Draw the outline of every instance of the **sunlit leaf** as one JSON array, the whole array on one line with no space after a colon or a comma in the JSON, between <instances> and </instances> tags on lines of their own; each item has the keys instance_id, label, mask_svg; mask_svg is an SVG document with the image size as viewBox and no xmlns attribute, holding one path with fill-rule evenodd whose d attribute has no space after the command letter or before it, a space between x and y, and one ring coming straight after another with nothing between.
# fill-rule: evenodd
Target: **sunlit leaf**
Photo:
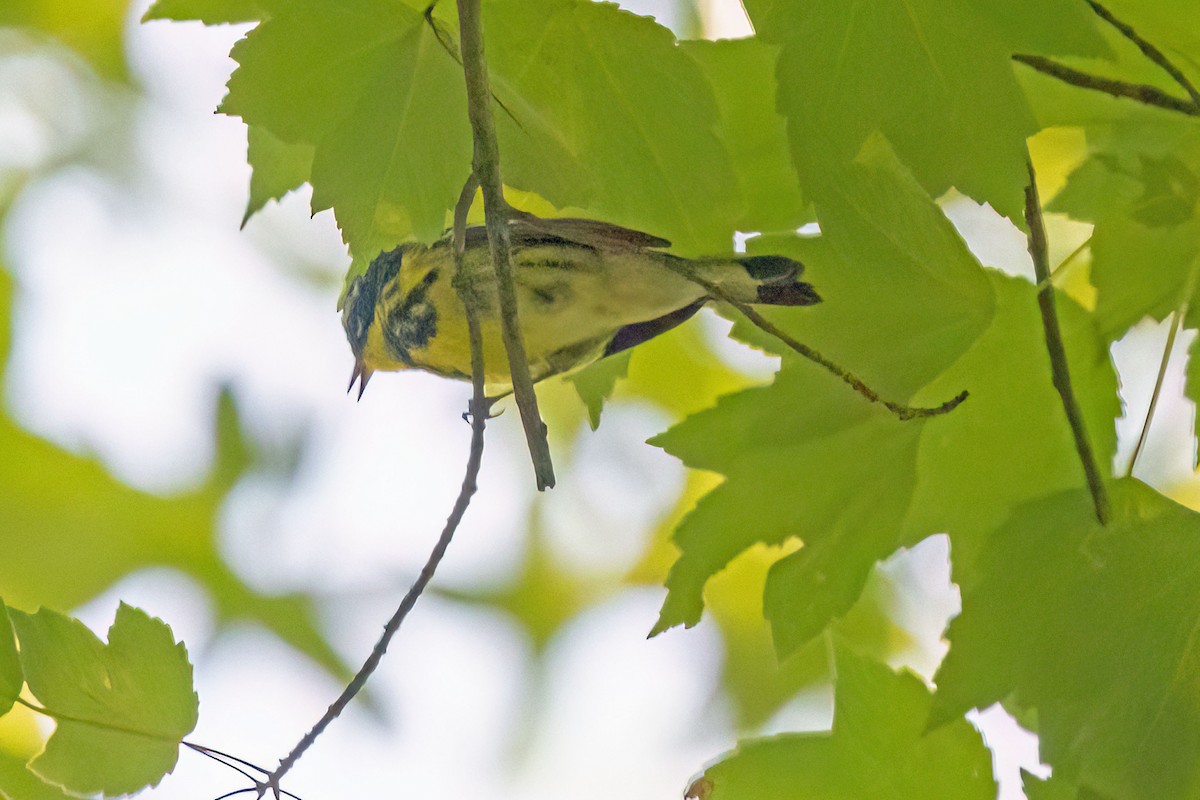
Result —
<instances>
[{"instance_id":1,"label":"sunlit leaf","mask_svg":"<svg viewBox=\"0 0 1200 800\"><path fill-rule=\"evenodd\" d=\"M248 160L253 170L250 185L250 194L243 224L269 201L278 200L307 181L311 173L313 156L313 146L305 144L291 144L281 141L264 129L251 126L248 131Z\"/></svg>"},{"instance_id":2,"label":"sunlit leaf","mask_svg":"<svg viewBox=\"0 0 1200 800\"><path fill-rule=\"evenodd\" d=\"M56 729L30 767L43 778L79 793L126 794L156 783L174 768L181 739L196 726L198 700L192 688L192 669L183 645L176 644L168 626L137 609L121 604L105 645L79 621L45 609L33 615L11 609L10 613L21 645L21 660L30 690L56 722Z\"/></svg>"}]
</instances>

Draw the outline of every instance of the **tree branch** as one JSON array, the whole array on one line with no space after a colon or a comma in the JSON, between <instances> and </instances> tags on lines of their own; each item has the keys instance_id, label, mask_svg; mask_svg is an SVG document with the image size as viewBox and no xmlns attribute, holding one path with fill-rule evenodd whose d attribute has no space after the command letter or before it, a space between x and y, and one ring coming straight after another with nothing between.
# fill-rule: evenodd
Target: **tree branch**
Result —
<instances>
[{"instance_id":1,"label":"tree branch","mask_svg":"<svg viewBox=\"0 0 1200 800\"><path fill-rule=\"evenodd\" d=\"M458 0L462 58L474 144L473 168L482 188L488 240L498 286L503 340L509 364L515 400L519 410L535 471L539 491L554 487L555 481L545 424L540 416L519 323L518 306L512 272L508 223L508 206L504 198L499 155L490 103L491 94L485 56L479 0Z\"/></svg>"},{"instance_id":2,"label":"tree branch","mask_svg":"<svg viewBox=\"0 0 1200 800\"><path fill-rule=\"evenodd\" d=\"M1013 60L1072 85L1105 93L1115 97L1131 99L1141 103L1193 116L1200 116L1200 105L1195 101L1184 100L1171 95L1156 87L1145 84L1137 84L1098 76L1083 72L1041 56L1021 54L1014 54Z\"/></svg>"},{"instance_id":3,"label":"tree branch","mask_svg":"<svg viewBox=\"0 0 1200 800\"><path fill-rule=\"evenodd\" d=\"M483 454L485 425L488 418L489 403L485 394L482 337L473 299L467 294L466 281L456 281L455 287L464 303L467 318L472 368L473 395L470 406L470 417L472 432L469 454L460 491L441 534L417 578L384 628L383 633L359 671L322 717L270 774L255 786L260 799L269 789L277 800L284 793L279 786L282 778L359 692L380 663L392 639L434 575L451 542L477 488L477 480ZM477 183L473 174L464 188L455 213L455 244L466 241L463 232L466 217ZM462 266L463 252L462 246L456 246L455 258L458 262L457 276L466 275Z\"/></svg>"},{"instance_id":4,"label":"tree branch","mask_svg":"<svg viewBox=\"0 0 1200 800\"><path fill-rule=\"evenodd\" d=\"M1085 421L1072 387L1067 358L1057 316L1054 288L1049 280L1048 245L1032 161L1027 161L1029 183L1026 188L1025 218L1028 230L1028 249L1032 257L1038 284L1041 288L1037 294L1047 348L1051 364L1053 384L1061 399L1074 439L1076 448L1093 501L1096 517L1103 526L1110 519L1110 506L1104 481L1087 433Z\"/></svg>"},{"instance_id":5,"label":"tree branch","mask_svg":"<svg viewBox=\"0 0 1200 800\"><path fill-rule=\"evenodd\" d=\"M1095 0L1085 0L1094 12L1138 47L1147 58L1162 69L1185 90L1191 99L1193 108L1200 109L1200 93L1185 75L1156 47L1137 33L1131 26L1118 19L1106 8Z\"/></svg>"},{"instance_id":6,"label":"tree branch","mask_svg":"<svg viewBox=\"0 0 1200 800\"><path fill-rule=\"evenodd\" d=\"M926 418L948 413L962 403L970 394L965 390L955 397L937 407L931 408L912 407L883 399L863 381L816 350L800 342L765 318L751 306L736 299L718 285L681 269L675 269L678 273L700 285L714 298L727 303L735 308L757 327L775 338L801 356L817 364L838 377L871 402L880 403L903 421L918 418Z\"/></svg>"}]
</instances>

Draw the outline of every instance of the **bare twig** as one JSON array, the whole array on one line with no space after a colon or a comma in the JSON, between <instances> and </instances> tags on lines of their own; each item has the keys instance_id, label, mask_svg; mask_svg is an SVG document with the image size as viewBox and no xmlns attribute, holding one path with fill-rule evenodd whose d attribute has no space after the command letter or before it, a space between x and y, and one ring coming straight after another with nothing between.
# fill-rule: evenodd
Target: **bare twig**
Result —
<instances>
[{"instance_id":1,"label":"bare twig","mask_svg":"<svg viewBox=\"0 0 1200 800\"><path fill-rule=\"evenodd\" d=\"M1038 71L1069 84L1105 93L1115 97L1131 99L1141 103L1193 116L1200 116L1200 106L1193 100L1180 99L1154 86L1146 84L1137 84L1098 76L1078 70L1042 56L1022 54L1014 54L1013 60L1027 65Z\"/></svg>"},{"instance_id":2,"label":"bare twig","mask_svg":"<svg viewBox=\"0 0 1200 800\"><path fill-rule=\"evenodd\" d=\"M1135 44L1146 57L1162 69L1186 91L1196 109L1200 109L1200 93L1187 77L1156 47L1141 36L1129 25L1116 18L1108 9L1095 0L1085 0L1095 13L1117 30L1130 41Z\"/></svg>"},{"instance_id":3,"label":"bare twig","mask_svg":"<svg viewBox=\"0 0 1200 800\"><path fill-rule=\"evenodd\" d=\"M1038 285L1042 287L1037 293L1047 348L1051 364L1053 384L1061 399L1074 439L1075 445L1092 497L1096 515L1101 524L1107 524L1110 517L1110 505L1104 481L1087 433L1085 421L1072 387L1067 358L1057 315L1054 289L1049 280L1048 245L1032 161L1027 161L1029 183L1026 188L1025 218L1028 230L1028 248L1033 260Z\"/></svg>"},{"instance_id":4,"label":"bare twig","mask_svg":"<svg viewBox=\"0 0 1200 800\"><path fill-rule=\"evenodd\" d=\"M720 286L682 269L676 271L703 287L711 297L727 303L735 308L757 327L777 339L798 354L822 367L838 377L871 402L880 403L901 420L932 417L947 413L955 408L967 398L969 393L965 390L950 400L934 408L912 407L883 399L863 381L814 349L800 342L765 318L751 306L734 298Z\"/></svg>"},{"instance_id":5,"label":"bare twig","mask_svg":"<svg viewBox=\"0 0 1200 800\"><path fill-rule=\"evenodd\" d=\"M1171 322L1147 412L1136 444L1126 468L1125 476L1131 476L1144 447L1160 396L1178 332L1182 327L1186 309L1186 305L1185 308L1172 313Z\"/></svg>"},{"instance_id":6,"label":"bare twig","mask_svg":"<svg viewBox=\"0 0 1200 800\"><path fill-rule=\"evenodd\" d=\"M1181 290L1181 298L1179 306L1173 314L1171 324L1145 419L1136 445L1126 469L1126 475L1131 475L1145 444L1161 393L1170 359L1178 333L1183 327L1193 297L1200 279L1200 259L1195 259L1191 267L1188 277Z\"/></svg>"},{"instance_id":7,"label":"bare twig","mask_svg":"<svg viewBox=\"0 0 1200 800\"><path fill-rule=\"evenodd\" d=\"M461 489L443 530L420 573L386 625L383 633L359 671L321 718L266 779L256 785L258 797L262 798L269 789L277 800L281 796L280 780L364 686L381 661L392 639L434 575L477 489L477 480L483 453L485 424L488 418L488 403L484 389L484 371L482 337L474 305L464 293L463 287L455 283L466 310L471 355L473 394L470 411L472 433L469 454ZM455 242L463 241L460 227L474 193L474 175L463 190L455 216L456 223ZM461 268L462 248L456 248L456 257L460 263L459 276L465 273Z\"/></svg>"},{"instance_id":8,"label":"bare twig","mask_svg":"<svg viewBox=\"0 0 1200 800\"><path fill-rule=\"evenodd\" d=\"M519 322L518 307L512 272L508 223L508 206L504 198L499 155L490 103L491 94L485 56L479 0L458 0L462 58L474 144L473 168L482 188L487 231L492 260L497 279L503 338L511 375L514 395L524 427L539 490L554 487L555 480L545 424L540 417Z\"/></svg>"}]
</instances>

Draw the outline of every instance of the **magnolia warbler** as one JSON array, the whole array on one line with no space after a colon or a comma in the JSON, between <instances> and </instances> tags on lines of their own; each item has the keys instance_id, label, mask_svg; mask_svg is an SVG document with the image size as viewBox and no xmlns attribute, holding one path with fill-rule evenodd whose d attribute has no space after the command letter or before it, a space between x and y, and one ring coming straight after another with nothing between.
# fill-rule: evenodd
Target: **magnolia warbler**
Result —
<instances>
[{"instance_id":1,"label":"magnolia warbler","mask_svg":"<svg viewBox=\"0 0 1200 800\"><path fill-rule=\"evenodd\" d=\"M511 253L521 326L533 381L577 370L597 360L635 346L688 320L712 297L703 285L717 286L731 298L747 303L792 306L810 305L821 301L812 286L797 279L804 265L790 258L772 255L730 258L685 259L662 251L670 241L604 222L582 219L543 219L522 213L510 220ZM465 310L455 287L456 262L450 235L430 246L406 244L378 256L349 286L343 305L343 323L355 360L350 389L360 380L359 398L375 371L419 369L454 378L470 380L471 364ZM464 261L470 300L480 320L484 344L485 380L490 395L507 393L511 387L507 357L501 339L497 288L484 226L466 228Z\"/></svg>"}]
</instances>

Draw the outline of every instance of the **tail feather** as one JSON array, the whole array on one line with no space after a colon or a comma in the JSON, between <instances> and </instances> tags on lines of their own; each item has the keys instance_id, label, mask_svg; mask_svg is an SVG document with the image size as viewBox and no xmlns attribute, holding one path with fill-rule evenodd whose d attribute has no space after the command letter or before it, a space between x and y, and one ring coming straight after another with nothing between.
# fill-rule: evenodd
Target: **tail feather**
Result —
<instances>
[{"instance_id":1,"label":"tail feather","mask_svg":"<svg viewBox=\"0 0 1200 800\"><path fill-rule=\"evenodd\" d=\"M821 298L811 284L797 280L804 268L802 262L780 255L762 255L742 258L735 260L754 282L755 298L745 298L746 302L783 306L807 306L821 302Z\"/></svg>"},{"instance_id":2,"label":"tail feather","mask_svg":"<svg viewBox=\"0 0 1200 800\"><path fill-rule=\"evenodd\" d=\"M778 284L768 283L760 284L757 288L758 302L762 304L782 306L807 306L821 302L821 297L810 284L794 280L789 283Z\"/></svg>"}]
</instances>

